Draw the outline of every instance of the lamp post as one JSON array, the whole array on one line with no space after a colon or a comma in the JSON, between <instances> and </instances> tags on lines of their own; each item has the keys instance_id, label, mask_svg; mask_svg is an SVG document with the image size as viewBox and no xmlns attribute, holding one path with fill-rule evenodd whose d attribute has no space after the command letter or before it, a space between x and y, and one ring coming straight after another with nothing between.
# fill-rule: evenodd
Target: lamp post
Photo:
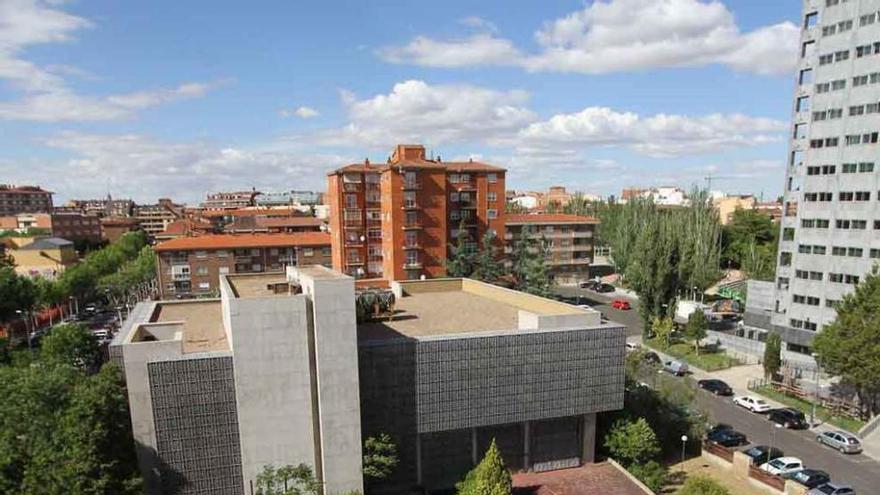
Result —
<instances>
[{"instance_id":1,"label":"lamp post","mask_svg":"<svg viewBox=\"0 0 880 495\"><path fill-rule=\"evenodd\" d=\"M27 310L16 310L16 314L18 314L20 318L24 319L26 335L28 345L28 349L32 347L31 337L30 322L30 317Z\"/></svg>"},{"instance_id":2,"label":"lamp post","mask_svg":"<svg viewBox=\"0 0 880 495\"><path fill-rule=\"evenodd\" d=\"M810 421L810 425L811 427L815 425L815 419L817 406L817 402L819 401L820 386L819 385L820 374L819 363L819 355L815 353L812 353L812 358L813 356L816 365L814 369L814 381L815 391L814 396L812 401Z\"/></svg>"},{"instance_id":3,"label":"lamp post","mask_svg":"<svg viewBox=\"0 0 880 495\"><path fill-rule=\"evenodd\" d=\"M770 462L770 456L775 444L776 431L783 426L777 423L772 423L773 427L772 428L772 434L771 438L770 449L768 449L766 462Z\"/></svg>"},{"instance_id":4,"label":"lamp post","mask_svg":"<svg viewBox=\"0 0 880 495\"><path fill-rule=\"evenodd\" d=\"M682 466L685 462L685 457L686 443L688 439L687 435L682 435L681 438L682 446L681 457ZM682 470L684 469L683 465Z\"/></svg>"}]
</instances>

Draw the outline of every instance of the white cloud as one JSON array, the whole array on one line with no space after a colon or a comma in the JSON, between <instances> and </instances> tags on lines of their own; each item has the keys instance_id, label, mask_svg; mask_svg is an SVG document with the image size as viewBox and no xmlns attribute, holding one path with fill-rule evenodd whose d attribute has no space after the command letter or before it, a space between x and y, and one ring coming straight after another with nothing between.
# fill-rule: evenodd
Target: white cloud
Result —
<instances>
[{"instance_id":1,"label":"white cloud","mask_svg":"<svg viewBox=\"0 0 880 495\"><path fill-rule=\"evenodd\" d=\"M360 100L350 92L341 92L342 99L347 108L349 123L342 128L325 130L300 138L323 144L387 148L389 143L420 142L437 144L453 142L470 142L488 140L496 137L513 135L516 131L537 118L535 114L525 106L529 95L523 91L498 91L470 85L431 85L423 81L410 80L395 84L390 93Z\"/></svg>"},{"instance_id":2,"label":"white cloud","mask_svg":"<svg viewBox=\"0 0 880 495\"><path fill-rule=\"evenodd\" d=\"M319 116L320 114L318 111L310 107L305 106L301 106L293 110L284 109L279 112L280 116L285 118L289 117L296 116L303 119L307 119Z\"/></svg>"},{"instance_id":3,"label":"white cloud","mask_svg":"<svg viewBox=\"0 0 880 495\"><path fill-rule=\"evenodd\" d=\"M48 122L110 120L128 117L135 111L177 100L204 96L210 86L202 83L187 83L175 88L133 92L102 97L78 94L68 87L62 75L94 78L95 76L74 66L59 64L42 67L22 58L22 52L30 46L42 44L67 42L72 40L75 33L94 26L89 20L68 13L57 8L61 2L49 0L2 0L0 4L0 79L8 82L23 94L19 99L0 102L0 119Z\"/></svg>"},{"instance_id":4,"label":"white cloud","mask_svg":"<svg viewBox=\"0 0 880 495\"><path fill-rule=\"evenodd\" d=\"M752 146L781 140L781 134L787 127L786 123L772 119L751 117L739 114L715 114L699 117L663 114L646 117L630 112L618 112L606 107L589 107L577 113L555 115L548 120L533 123L519 132L515 141L520 146L549 147L555 145L574 147L605 146L626 146L639 153L650 156L660 157L696 154L734 147Z\"/></svg>"},{"instance_id":5,"label":"white cloud","mask_svg":"<svg viewBox=\"0 0 880 495\"><path fill-rule=\"evenodd\" d=\"M532 54L523 53L510 40L485 33L459 39L440 40L420 35L402 47L387 47L379 51L380 56L390 62L439 67L455 67L481 65L519 66L531 71L567 72L594 74L660 68L724 64L738 71L762 74L780 74L792 72L795 63L799 29L789 22L762 27L750 32L742 32L729 9L718 0L598 0L578 11L546 24L534 34L540 50Z\"/></svg>"},{"instance_id":6,"label":"white cloud","mask_svg":"<svg viewBox=\"0 0 880 495\"><path fill-rule=\"evenodd\" d=\"M492 22L478 16L468 16L459 20L459 23L479 31L494 33L498 32L497 26Z\"/></svg>"},{"instance_id":7,"label":"white cloud","mask_svg":"<svg viewBox=\"0 0 880 495\"><path fill-rule=\"evenodd\" d=\"M39 183L60 193L99 197L106 195L108 183L116 196L131 196L138 201L153 201L157 198L169 196L180 201L199 202L208 191L255 187L268 190L280 188L279 184L322 190L325 186L324 171L352 158L333 154L313 154L294 149L245 148L202 141L182 142L168 142L137 134L92 134L67 131L47 139L44 145L70 153L71 158L63 163L44 162L36 163L25 171L13 166L10 180L28 183ZM61 167L65 174L57 173Z\"/></svg>"}]
</instances>

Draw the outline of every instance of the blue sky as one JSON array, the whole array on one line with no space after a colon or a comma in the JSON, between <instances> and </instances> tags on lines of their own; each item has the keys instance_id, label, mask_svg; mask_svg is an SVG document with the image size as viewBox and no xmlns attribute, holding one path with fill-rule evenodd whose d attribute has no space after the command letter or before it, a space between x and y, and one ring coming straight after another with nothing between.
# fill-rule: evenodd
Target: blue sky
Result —
<instances>
[{"instance_id":1,"label":"blue sky","mask_svg":"<svg viewBox=\"0 0 880 495\"><path fill-rule=\"evenodd\" d=\"M596 194L618 194L621 187L668 184L688 187L712 173L715 189L775 197L781 190L800 11L800 1L604 0L593 2L260 2L151 2L0 0L0 182L36 183L56 191L58 200L112 194L151 202L161 195L195 203L209 191L234 188L286 189L325 188L325 171L352 160L383 160L397 142L420 142L447 159L471 156L509 168L508 188L527 189L559 184Z\"/></svg>"}]
</instances>

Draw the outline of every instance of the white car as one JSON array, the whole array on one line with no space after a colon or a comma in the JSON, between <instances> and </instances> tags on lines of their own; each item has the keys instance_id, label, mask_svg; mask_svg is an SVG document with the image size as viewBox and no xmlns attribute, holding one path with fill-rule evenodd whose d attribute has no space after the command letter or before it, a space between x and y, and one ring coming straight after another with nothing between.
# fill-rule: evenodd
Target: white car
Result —
<instances>
[{"instance_id":1,"label":"white car","mask_svg":"<svg viewBox=\"0 0 880 495\"><path fill-rule=\"evenodd\" d=\"M800 470L804 468L803 462L799 459L794 457L781 457L760 465L760 469L770 474L777 475L781 475L786 474Z\"/></svg>"},{"instance_id":2,"label":"white car","mask_svg":"<svg viewBox=\"0 0 880 495\"><path fill-rule=\"evenodd\" d=\"M752 396L741 396L733 399L734 403L755 413L766 413L772 409L770 405L763 399Z\"/></svg>"}]
</instances>

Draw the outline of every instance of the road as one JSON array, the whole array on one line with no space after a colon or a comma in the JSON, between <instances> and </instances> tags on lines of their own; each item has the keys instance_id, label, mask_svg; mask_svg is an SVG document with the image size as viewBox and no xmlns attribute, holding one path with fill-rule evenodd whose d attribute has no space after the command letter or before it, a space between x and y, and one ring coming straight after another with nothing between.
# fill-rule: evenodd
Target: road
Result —
<instances>
[{"instance_id":1,"label":"road","mask_svg":"<svg viewBox=\"0 0 880 495\"><path fill-rule=\"evenodd\" d=\"M880 463L861 454L855 455L845 455L819 444L815 439L817 434L811 430L787 430L783 428L774 428L764 415L754 414L734 405L731 398L717 397L700 390L697 395L699 404L706 410L715 422L729 424L747 436L752 445L772 445L782 450L787 455L800 458L807 467L824 470L831 475L832 480L849 484L855 488L858 494L872 494L880 492ZM741 450L750 448L746 445Z\"/></svg>"},{"instance_id":2,"label":"road","mask_svg":"<svg viewBox=\"0 0 880 495\"><path fill-rule=\"evenodd\" d=\"M746 435L750 441L751 445L741 448L745 450L755 445L773 445L784 451L786 455L800 458L807 467L824 470L830 474L833 480L852 485L859 495L880 493L880 463L864 455L844 455L820 444L815 440L816 432L812 430L797 430L775 429L765 416L751 413L733 404L731 398L721 398L698 390L697 401L710 416L713 422L729 424ZM565 287L557 289L558 294L565 297L581 297L581 304L587 304L602 312L610 319L626 325L630 336L640 336L642 331L642 322L638 312L638 302L630 300L633 310L621 311L610 307L610 301L623 297L614 293L600 294L588 290Z\"/></svg>"}]
</instances>

